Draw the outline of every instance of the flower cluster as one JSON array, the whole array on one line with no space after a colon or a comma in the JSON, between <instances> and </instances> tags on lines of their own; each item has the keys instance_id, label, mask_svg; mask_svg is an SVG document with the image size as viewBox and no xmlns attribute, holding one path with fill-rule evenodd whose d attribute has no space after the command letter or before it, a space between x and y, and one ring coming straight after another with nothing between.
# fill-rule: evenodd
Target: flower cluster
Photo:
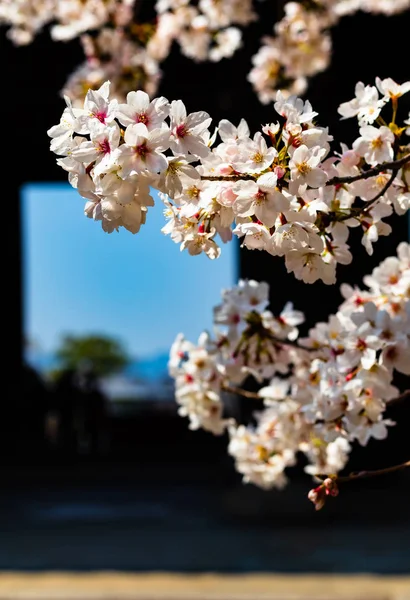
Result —
<instances>
[{"instance_id":1,"label":"flower cluster","mask_svg":"<svg viewBox=\"0 0 410 600\"><path fill-rule=\"evenodd\" d=\"M65 41L74 38L88 30L98 29L111 20L117 23L121 23L131 18L133 5L135 0L12 0L0 0L0 23L10 24L9 37L18 45L30 43L38 32L46 25L51 24L51 35L54 40Z\"/></svg>"},{"instance_id":2,"label":"flower cluster","mask_svg":"<svg viewBox=\"0 0 410 600\"><path fill-rule=\"evenodd\" d=\"M224 409L220 394L223 379L216 358L209 345L211 343L208 336L205 332L200 338L197 345L192 344L181 335L177 337L171 349L171 357L169 363L169 372L175 379L177 383L176 400L180 407L178 412L181 416L190 418L190 429L196 430L201 428L217 435L221 434L230 421L223 419L222 414Z\"/></svg>"},{"instance_id":3,"label":"flower cluster","mask_svg":"<svg viewBox=\"0 0 410 600\"><path fill-rule=\"evenodd\" d=\"M241 31L237 26L244 27L256 19L252 0L205 0L201 0L195 5L189 0L158 0L156 6L158 14L158 26L163 34L150 41L150 50L155 45L157 54L162 60L168 53L170 44L173 40L177 41L184 55L196 61L210 60L214 62L231 57L240 46L242 39Z\"/></svg>"},{"instance_id":4,"label":"flower cluster","mask_svg":"<svg viewBox=\"0 0 410 600\"><path fill-rule=\"evenodd\" d=\"M103 27L94 35L87 34L81 37L86 60L70 77L62 93L68 95L76 106L84 102L84 90L90 88L97 89L107 80L111 80L111 92L124 103L128 91L141 89L151 95L155 95L162 75L160 65L168 56L174 41L178 42L183 54L197 61L210 60L214 62L233 55L242 42L241 30L231 24L246 25L257 16L252 11L251 1L235 0L225 0L216 4L212 1L203 0L196 6L191 5L190 0L159 0L156 5L156 19L148 22L137 22L131 11L126 14L122 11L120 20L117 14L108 26Z\"/></svg>"},{"instance_id":5,"label":"flower cluster","mask_svg":"<svg viewBox=\"0 0 410 600\"><path fill-rule=\"evenodd\" d=\"M80 37L86 59L69 77L62 91L63 95L69 97L73 105L77 107L83 106L85 93L90 89L97 90L108 79L111 83L111 92L119 99L124 102L129 91L136 89L144 90L151 95L155 95L162 76L158 60L151 54L143 42L145 37L132 36L122 27L103 27L94 35L85 34Z\"/></svg>"},{"instance_id":6,"label":"flower cluster","mask_svg":"<svg viewBox=\"0 0 410 600\"><path fill-rule=\"evenodd\" d=\"M111 80L111 88L117 98L125 102L126 95L130 90L141 89L154 96L161 77L160 63L166 59L174 41L178 43L183 54L197 61L211 60L215 62L232 56L242 43L242 33L238 26L244 27L257 18L252 8L252 0L202 0L198 3L187 0L159 0L148 13L152 16L147 20L137 19L142 4L134 0L66 0L0 0L0 22L10 26L8 36L18 45L30 43L38 32L49 24L53 40L67 40L80 37L86 60L69 76L62 93L69 96L74 106L82 105L87 89L97 89L107 80Z\"/></svg>"},{"instance_id":7,"label":"flower cluster","mask_svg":"<svg viewBox=\"0 0 410 600\"><path fill-rule=\"evenodd\" d=\"M336 281L336 264L349 264L352 259L348 244L349 227L356 227L362 230L362 242L370 255L373 250L372 245L380 236L389 234L392 228L383 220L394 211L403 215L410 206L410 145L405 139L410 128L396 124L398 98L410 90L410 82L400 85L390 79L377 80L377 86L356 85L356 98L341 105L339 111L343 118L358 116L359 134L351 149L342 144L342 153L331 154L329 130L316 123L317 114L309 103L295 97L286 98L279 93L274 106L278 121L267 124L252 136L244 119L237 127L225 119L210 133L211 117L203 111L188 114L182 100L169 102L163 97L151 100L143 91L129 92L125 104L109 98L109 82L104 83L98 90L88 92L82 108L73 107L68 99L60 124L50 129L51 150L60 156L56 162L69 173L69 181L87 201L85 215L100 221L104 230L110 233L122 226L135 234L145 221L148 207L155 205L149 188L156 189L165 205L165 214L168 220L162 231L193 255L204 252L211 258L217 258L221 251L217 240L229 241L233 234L242 239L242 244L249 249L265 250L274 256L284 257L287 270L308 284L320 279L329 285ZM381 116L381 111L390 106L392 113L388 126Z\"/></svg>"},{"instance_id":8,"label":"flower cluster","mask_svg":"<svg viewBox=\"0 0 410 600\"><path fill-rule=\"evenodd\" d=\"M231 57L242 44L242 30L258 18L254 0L158 0L152 3L149 17L140 18L141 0L4 0L0 0L0 22L10 26L8 36L18 45L30 43L38 32L49 24L53 40L67 40L80 36L86 59L70 76L63 90L76 106L81 104L88 88L97 89L107 80L112 81L112 92L125 103L126 94L131 90L140 89L154 95L161 77L160 63L168 57L173 43L177 43L184 55L196 61L217 61ZM351 14L359 10L390 15L410 9L410 0L299 0L286 3L284 18L274 25L274 37L263 37L261 48L253 58L253 66L248 77L262 103L267 103L275 99L279 89L285 94L303 94L307 87L308 78L326 69L330 63L332 44L329 31L343 15Z\"/></svg>"},{"instance_id":9,"label":"flower cluster","mask_svg":"<svg viewBox=\"0 0 410 600\"><path fill-rule=\"evenodd\" d=\"M398 247L397 256L387 258L364 279L368 290L353 289L346 285L341 286L344 300L336 314L312 328L306 338L299 338L298 326L304 321L304 315L288 304L279 316L274 316L268 309L268 284L242 280L234 289L222 291L222 304L214 309L214 337L204 333L196 346L179 335L172 348L169 365L170 375L175 378L177 402L181 405L180 414L189 417L192 428L202 427L217 434L227 430L229 437L228 449L245 481L254 483L264 488L281 487L286 483L285 468L295 464L299 451L305 455L309 464L304 470L314 476L328 474L332 477L345 467L353 442L366 445L370 439L384 440L392 423L385 415L386 406L399 394L393 383L394 370L410 376L410 245L403 242ZM227 394L232 392L253 398L260 405L250 424L241 424L225 416L224 403ZM311 492L311 499L319 508L327 495L337 495L337 484L329 477L323 484ZM249 383L249 377L259 388L258 392L250 392L237 386Z\"/></svg>"},{"instance_id":10,"label":"flower cluster","mask_svg":"<svg viewBox=\"0 0 410 600\"><path fill-rule=\"evenodd\" d=\"M290 2L285 5L285 17L274 25L275 37L263 37L263 43L256 55L252 59L253 67L249 73L248 78L262 103L267 104L275 99L278 89L287 94L303 94L307 88L307 78L325 70L329 66L331 55L331 40L328 30L331 19L331 11L322 11L320 6L315 4L308 10L302 3Z\"/></svg>"},{"instance_id":11,"label":"flower cluster","mask_svg":"<svg viewBox=\"0 0 410 600\"><path fill-rule=\"evenodd\" d=\"M331 6L334 11L337 15L341 15L351 14L359 10L366 12L377 14L391 15L400 13L410 8L410 0L321 0L325 6Z\"/></svg>"},{"instance_id":12,"label":"flower cluster","mask_svg":"<svg viewBox=\"0 0 410 600\"><path fill-rule=\"evenodd\" d=\"M335 26L343 15L349 15L359 10L390 15L410 9L410 0L314 0L307 2L291 1L284 5L285 16L274 25L274 37L264 37L260 49L252 59L253 65L248 77L261 102L266 104L274 100L279 89L285 94L302 94L306 91L309 78L328 68L331 59L332 45L330 29Z\"/></svg>"}]
</instances>

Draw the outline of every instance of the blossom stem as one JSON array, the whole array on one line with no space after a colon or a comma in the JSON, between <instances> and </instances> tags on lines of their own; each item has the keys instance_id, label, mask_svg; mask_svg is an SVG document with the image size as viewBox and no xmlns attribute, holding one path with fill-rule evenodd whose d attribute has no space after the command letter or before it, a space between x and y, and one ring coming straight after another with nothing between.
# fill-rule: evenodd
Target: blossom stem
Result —
<instances>
[{"instance_id":1,"label":"blossom stem","mask_svg":"<svg viewBox=\"0 0 410 600\"><path fill-rule=\"evenodd\" d=\"M392 123L395 124L397 113L398 104L398 100L397 97L393 97L392 100L392 106L393 110L392 119Z\"/></svg>"}]
</instances>

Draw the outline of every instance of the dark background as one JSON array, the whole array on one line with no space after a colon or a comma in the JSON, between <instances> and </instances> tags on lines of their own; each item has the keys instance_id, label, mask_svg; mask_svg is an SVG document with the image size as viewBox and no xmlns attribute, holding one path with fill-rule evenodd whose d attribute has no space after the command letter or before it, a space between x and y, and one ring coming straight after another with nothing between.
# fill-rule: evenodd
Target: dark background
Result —
<instances>
[{"instance_id":1,"label":"dark background","mask_svg":"<svg viewBox=\"0 0 410 600\"><path fill-rule=\"evenodd\" d=\"M226 452L226 440L199 432L188 432L187 423L172 413L150 410L110 422L112 443L107 456L56 455L32 434L43 396L40 388L33 392L22 369L22 342L23 338L21 265L20 186L29 181L66 181L66 173L55 165L55 156L49 152L48 128L58 122L64 105L59 93L69 73L84 59L78 41L54 44L45 31L29 47L15 48L6 38L4 29L0 36L0 51L3 58L2 89L2 179L3 227L7 233L4 260L3 294L4 350L2 362L4 387L0 431L2 483L0 495L0 569L93 569L97 568L179 570L367 571L406 574L410 566L409 473L403 473L347 485L340 496L318 514L304 497L312 484L300 468L289 471L293 482L285 492L264 492L241 483ZM358 136L356 122L338 120L337 105L353 97L355 82L373 83L375 76L390 77L400 82L410 79L408 44L410 13L388 18L361 14L344 19L333 32L334 50L332 67L312 80L307 94L319 116L319 124L328 125L336 140L350 143ZM163 66L164 76L159 92L171 100L182 98L189 112L206 109L216 122L225 117L236 123L244 116L253 131L276 118L271 106L261 106L246 79L252 55L257 51L261 34L271 34L271 24L280 10L279 2L256 3L263 17L244 33L244 46L233 59L214 64L197 64L181 56L175 48ZM240 275L270 282L272 309L278 312L289 298L306 313L309 325L326 318L341 302L338 286L306 285L287 275L283 261L263 253L240 250ZM409 406L398 406L389 410L389 417L398 421L388 440L355 450L349 469L384 467L409 458ZM390 219L394 233L376 243L373 257L367 255L355 230L351 236L354 259L351 266L338 268L339 282L358 283L384 257L394 253L399 241L408 240L408 217L394 218ZM410 93L403 103L408 109Z\"/></svg>"}]
</instances>

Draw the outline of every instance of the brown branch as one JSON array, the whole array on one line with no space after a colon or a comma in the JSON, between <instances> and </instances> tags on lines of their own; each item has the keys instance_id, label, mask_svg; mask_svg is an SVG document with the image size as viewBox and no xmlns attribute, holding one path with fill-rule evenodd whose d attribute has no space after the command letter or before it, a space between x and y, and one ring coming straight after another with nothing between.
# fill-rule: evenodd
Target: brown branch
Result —
<instances>
[{"instance_id":1,"label":"brown branch","mask_svg":"<svg viewBox=\"0 0 410 600\"><path fill-rule=\"evenodd\" d=\"M377 470L367 471L353 472L346 476L338 476L333 480L337 483L343 483L359 479L369 478L383 475L392 473L410 467L410 460L403 463L382 469Z\"/></svg>"},{"instance_id":2,"label":"brown branch","mask_svg":"<svg viewBox=\"0 0 410 600\"><path fill-rule=\"evenodd\" d=\"M273 343L284 346L283 345L292 347L309 352L316 352L322 349L322 347L306 347L302 345L296 340L292 341L287 339L283 340L272 335L269 335L269 338Z\"/></svg>"},{"instance_id":3,"label":"brown branch","mask_svg":"<svg viewBox=\"0 0 410 600\"><path fill-rule=\"evenodd\" d=\"M360 180L364 180L373 177L386 170L392 169L395 173L394 177L402 166L410 162L410 153L400 159L393 161L382 163L363 172L356 176L334 177L327 181L325 185L328 186L345 184L349 184ZM231 181L250 180L255 181L260 174L244 174L236 173L232 175L222 176L214 176L208 175L201 176L201 180L214 181ZM378 199L381 195L369 201L372 203ZM382 192L384 193L388 188ZM391 182L388 187L390 188Z\"/></svg>"},{"instance_id":4,"label":"brown branch","mask_svg":"<svg viewBox=\"0 0 410 600\"><path fill-rule=\"evenodd\" d=\"M391 186L399 170L400 169L396 168L392 170L392 172L391 176L385 185L384 185L382 190L372 199L364 203L362 207L364 213L368 211L372 205L386 193L386 192Z\"/></svg>"},{"instance_id":5,"label":"brown branch","mask_svg":"<svg viewBox=\"0 0 410 600\"><path fill-rule=\"evenodd\" d=\"M260 400L263 398L256 392L252 392L239 387L232 386L228 385L224 385L223 384L222 389L227 392L245 397L251 399L256 399Z\"/></svg>"},{"instance_id":6,"label":"brown branch","mask_svg":"<svg viewBox=\"0 0 410 600\"><path fill-rule=\"evenodd\" d=\"M379 194L364 205L364 209L366 210L383 195L392 184L397 173L401 167L410 162L410 154L407 155L398 160L382 163L363 172L356 176L334 177L328 180L325 185L330 186L346 184L350 184L360 180L364 180L375 176L386 170L393 170L392 177ZM232 181L249 180L254 181L257 179L258 175L236 173L232 175L222 176L215 176L207 175L201 176L201 180L212 181ZM350 218L349 214L346 218Z\"/></svg>"},{"instance_id":7,"label":"brown branch","mask_svg":"<svg viewBox=\"0 0 410 600\"><path fill-rule=\"evenodd\" d=\"M239 387L227 385L223 385L223 390L227 392L243 396L244 397L252 399L261 399L261 396L256 392L252 392ZM400 395L387 402L387 407L397 404L405 400L410 400L410 389L404 392Z\"/></svg>"},{"instance_id":8,"label":"brown branch","mask_svg":"<svg viewBox=\"0 0 410 600\"><path fill-rule=\"evenodd\" d=\"M238 173L238 174L229 175L225 176L219 175L221 176L214 176L208 175L201 176L201 180L212 181L232 181L234 182L244 180L248 180L255 181L258 175L242 174Z\"/></svg>"},{"instance_id":9,"label":"brown branch","mask_svg":"<svg viewBox=\"0 0 410 600\"><path fill-rule=\"evenodd\" d=\"M327 497L334 497L339 495L339 484L362 479L375 477L390 474L404 469L410 467L410 460L403 463L382 469L367 471L353 472L346 476L328 475L317 475L316 478L320 483L317 487L310 490L308 497L314 504L316 510L320 510L325 504Z\"/></svg>"},{"instance_id":10,"label":"brown branch","mask_svg":"<svg viewBox=\"0 0 410 600\"><path fill-rule=\"evenodd\" d=\"M410 154L407 155L398 160L382 163L356 176L334 177L326 182L326 186L338 185L345 184L349 184L360 180L364 180L377 175L382 172L386 170L392 169L397 172L401 167L410 162Z\"/></svg>"}]
</instances>

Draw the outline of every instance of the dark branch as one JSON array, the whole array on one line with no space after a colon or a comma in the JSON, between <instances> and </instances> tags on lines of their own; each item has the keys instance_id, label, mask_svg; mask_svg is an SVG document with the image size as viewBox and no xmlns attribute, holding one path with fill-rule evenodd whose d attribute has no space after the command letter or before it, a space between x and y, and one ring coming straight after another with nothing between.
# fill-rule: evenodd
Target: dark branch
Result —
<instances>
[{"instance_id":1,"label":"dark branch","mask_svg":"<svg viewBox=\"0 0 410 600\"><path fill-rule=\"evenodd\" d=\"M227 385L223 385L222 388L225 391L234 394L242 396L247 398L252 399L262 400L262 397L256 392L252 392L239 387Z\"/></svg>"},{"instance_id":2,"label":"dark branch","mask_svg":"<svg viewBox=\"0 0 410 600\"><path fill-rule=\"evenodd\" d=\"M269 335L269 339L275 344L292 347L309 352L315 352L319 351L322 347L307 347L302 345L296 340L292 341L287 339L283 340L272 335Z\"/></svg>"},{"instance_id":3,"label":"dark branch","mask_svg":"<svg viewBox=\"0 0 410 600\"><path fill-rule=\"evenodd\" d=\"M383 475L388 474L405 469L405 468L410 467L410 460L403 463L382 469L377 470L367 471L354 472L346 476L338 476L333 480L337 483L343 483L359 479L369 478Z\"/></svg>"},{"instance_id":4,"label":"dark branch","mask_svg":"<svg viewBox=\"0 0 410 600\"><path fill-rule=\"evenodd\" d=\"M366 202L362 208L363 208L363 212L367 212L374 203L383 196L393 183L394 180L399 170L400 169L396 168L392 170L392 172L391 176L380 192L372 199Z\"/></svg>"},{"instance_id":5,"label":"dark branch","mask_svg":"<svg viewBox=\"0 0 410 600\"><path fill-rule=\"evenodd\" d=\"M346 184L350 184L360 180L364 180L375 176L387 170L393 170L392 177L380 193L374 198L366 203L364 208L367 208L379 199L387 190L392 184L397 173L405 164L410 163L410 153L400 159L393 161L383 163L367 170L355 176L334 177L327 181L325 185L328 186L332 186ZM201 176L201 180L214 181L234 181L247 180L254 181L258 178L259 174L248 174L234 173L236 174L223 176L224 175L205 175Z\"/></svg>"},{"instance_id":6,"label":"dark branch","mask_svg":"<svg viewBox=\"0 0 410 600\"><path fill-rule=\"evenodd\" d=\"M363 180L373 177L386 170L392 169L397 172L401 167L410 162L410 153L400 159L394 161L388 162L383 163L364 172L356 176L334 177L327 181L326 186L346 184L350 184L356 181Z\"/></svg>"},{"instance_id":7,"label":"dark branch","mask_svg":"<svg viewBox=\"0 0 410 600\"><path fill-rule=\"evenodd\" d=\"M232 174L234 175L222 176L223 175L217 176L205 175L201 176L201 180L212 181L235 181L233 182L244 180L248 180L255 181L259 174L258 175L244 174Z\"/></svg>"}]
</instances>

